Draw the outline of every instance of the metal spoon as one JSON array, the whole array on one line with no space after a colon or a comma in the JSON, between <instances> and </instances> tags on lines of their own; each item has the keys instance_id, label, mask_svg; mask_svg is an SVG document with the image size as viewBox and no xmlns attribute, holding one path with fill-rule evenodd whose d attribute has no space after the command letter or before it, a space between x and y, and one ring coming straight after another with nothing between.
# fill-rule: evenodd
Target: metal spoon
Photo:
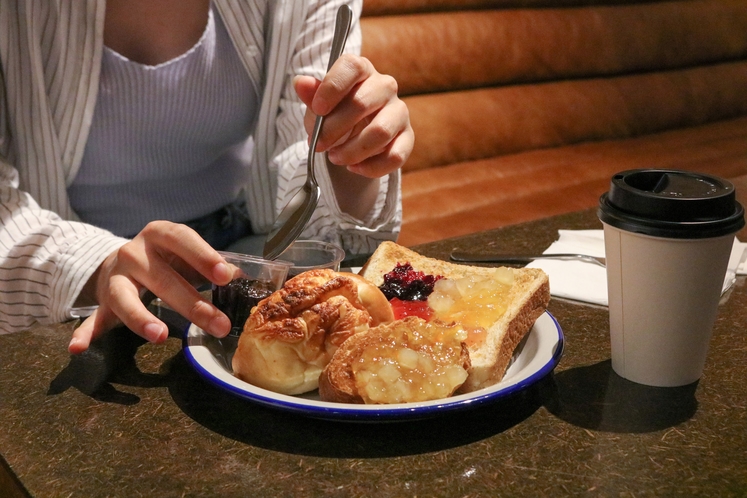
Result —
<instances>
[{"instance_id":1,"label":"metal spoon","mask_svg":"<svg viewBox=\"0 0 747 498\"><path fill-rule=\"evenodd\" d=\"M264 258L274 260L288 248L298 237L309 220L319 201L321 190L316 179L314 170L315 164L315 150L324 119L324 116L317 116L311 138L307 163L307 179L305 183L294 195L279 215L266 239L263 251ZM330 57L327 69L328 72L341 54L346 42L352 20L352 9L347 5L342 5L338 10Z\"/></svg>"},{"instance_id":2,"label":"metal spoon","mask_svg":"<svg viewBox=\"0 0 747 498\"><path fill-rule=\"evenodd\" d=\"M584 254L561 253L551 254L522 255L494 254L483 255L466 253L455 251L450 256L452 260L460 262L506 263L529 263L535 259L581 260L604 267L606 267L606 263L605 258L597 257Z\"/></svg>"}]
</instances>

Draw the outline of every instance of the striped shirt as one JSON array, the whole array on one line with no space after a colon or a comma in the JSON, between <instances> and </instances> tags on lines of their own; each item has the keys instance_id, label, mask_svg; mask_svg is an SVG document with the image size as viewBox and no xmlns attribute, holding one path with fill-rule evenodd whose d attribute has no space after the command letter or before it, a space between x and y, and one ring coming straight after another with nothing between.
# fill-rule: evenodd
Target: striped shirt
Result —
<instances>
[{"instance_id":1,"label":"striped shirt","mask_svg":"<svg viewBox=\"0 0 747 498\"><path fill-rule=\"evenodd\" d=\"M38 323L55 323L71 317L69 311L86 281L107 255L128 241L102 229L81 222L69 203L67 188L74 180L81 163L97 97L102 56L105 0L54 1L46 0L3 0L0 10L0 186L0 332L13 332ZM267 233L280 209L305 180L307 147L303 124L304 107L292 89L292 75L301 74L324 77L336 11L342 0L262 0L254 2L213 0L261 100L252 134L255 144L249 178L244 190L254 232ZM379 200L367 219L361 221L339 211L326 170L320 167L318 177L322 190L320 205L301 237L339 242L350 253L370 252L383 240L395 238L401 221L400 176L398 171L381 180ZM353 53L360 50L360 26L355 22L346 49ZM355 13L360 14L361 1L352 2Z\"/></svg>"}]
</instances>

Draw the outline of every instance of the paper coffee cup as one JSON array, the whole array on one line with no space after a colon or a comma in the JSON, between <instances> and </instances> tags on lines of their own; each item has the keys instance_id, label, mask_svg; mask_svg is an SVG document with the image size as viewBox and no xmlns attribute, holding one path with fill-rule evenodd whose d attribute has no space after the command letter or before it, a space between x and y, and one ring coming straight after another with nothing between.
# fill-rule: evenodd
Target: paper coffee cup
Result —
<instances>
[{"instance_id":1,"label":"paper coffee cup","mask_svg":"<svg viewBox=\"0 0 747 498\"><path fill-rule=\"evenodd\" d=\"M612 369L623 378L649 386L670 387L691 384L701 378L735 232L744 226L744 210L735 199L734 186L725 180L702 174L673 170L631 170L614 175L609 191L601 197L598 215L604 226L607 267Z\"/></svg>"}]
</instances>

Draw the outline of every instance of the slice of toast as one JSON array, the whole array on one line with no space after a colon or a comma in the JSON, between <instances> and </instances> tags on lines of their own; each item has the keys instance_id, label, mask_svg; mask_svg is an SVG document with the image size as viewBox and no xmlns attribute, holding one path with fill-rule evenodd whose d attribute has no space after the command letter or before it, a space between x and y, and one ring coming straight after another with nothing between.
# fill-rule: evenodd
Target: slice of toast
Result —
<instances>
[{"instance_id":1,"label":"slice of toast","mask_svg":"<svg viewBox=\"0 0 747 498\"><path fill-rule=\"evenodd\" d=\"M512 287L509 292L509 304L505 313L488 329L485 340L468 348L472 367L468 378L458 392L470 392L497 383L503 378L515 349L532 327L537 318L545 311L550 300L549 278L541 269L511 268L514 275ZM384 275L389 272L399 263L410 263L415 270L428 274L454 279L472 275L486 276L492 274L493 268L471 266L447 262L426 257L414 251L392 242L384 242L377 249L360 271L360 275L380 287L384 281Z\"/></svg>"}]
</instances>

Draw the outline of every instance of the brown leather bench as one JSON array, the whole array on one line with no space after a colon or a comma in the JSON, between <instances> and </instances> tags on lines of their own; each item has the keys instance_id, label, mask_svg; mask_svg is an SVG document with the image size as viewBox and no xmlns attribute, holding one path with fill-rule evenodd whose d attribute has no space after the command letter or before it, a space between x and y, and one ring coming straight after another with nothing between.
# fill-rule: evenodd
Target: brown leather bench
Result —
<instances>
[{"instance_id":1,"label":"brown leather bench","mask_svg":"<svg viewBox=\"0 0 747 498\"><path fill-rule=\"evenodd\" d=\"M615 172L638 167L662 167L698 170L729 178L747 174L747 2L743 0L612 1L605 0L364 0L363 52L382 72L394 75L410 111L416 138L415 150L403 170L403 224L399 242L407 246L594 206Z\"/></svg>"}]
</instances>

